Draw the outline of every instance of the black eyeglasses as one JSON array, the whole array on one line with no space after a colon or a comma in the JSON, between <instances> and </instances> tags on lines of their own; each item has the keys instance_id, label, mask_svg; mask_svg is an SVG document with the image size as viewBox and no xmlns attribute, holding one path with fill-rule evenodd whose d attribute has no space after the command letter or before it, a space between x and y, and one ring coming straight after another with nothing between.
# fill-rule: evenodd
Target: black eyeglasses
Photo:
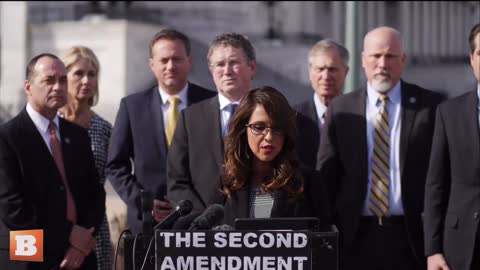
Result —
<instances>
[{"instance_id":1,"label":"black eyeglasses","mask_svg":"<svg viewBox=\"0 0 480 270\"><path fill-rule=\"evenodd\" d=\"M268 127L263 123L253 123L252 124L248 124L244 125L249 128L254 135L267 135L268 132L271 131L272 135L284 135L284 133L282 129L273 127Z\"/></svg>"}]
</instances>

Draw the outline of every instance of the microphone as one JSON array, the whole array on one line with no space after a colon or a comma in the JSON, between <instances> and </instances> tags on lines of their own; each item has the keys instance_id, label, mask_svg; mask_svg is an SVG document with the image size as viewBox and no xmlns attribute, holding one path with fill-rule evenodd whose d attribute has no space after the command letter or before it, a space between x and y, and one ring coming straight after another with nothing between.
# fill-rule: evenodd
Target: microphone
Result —
<instances>
[{"instance_id":1,"label":"microphone","mask_svg":"<svg viewBox=\"0 0 480 270\"><path fill-rule=\"evenodd\" d=\"M195 219L202 214L202 212L194 211L189 214L179 218L173 225L172 228L172 230L187 230L188 228Z\"/></svg>"},{"instance_id":2,"label":"microphone","mask_svg":"<svg viewBox=\"0 0 480 270\"><path fill-rule=\"evenodd\" d=\"M213 204L207 208L203 213L194 220L188 229L189 230L208 230L215 226L219 225L223 220L224 216L224 207L221 205L217 204Z\"/></svg>"},{"instance_id":3,"label":"microphone","mask_svg":"<svg viewBox=\"0 0 480 270\"><path fill-rule=\"evenodd\" d=\"M188 214L192 211L193 207L192 201L188 200L181 200L177 205L174 211L171 213L153 228L153 232L154 231L158 229L169 229L177 219Z\"/></svg>"},{"instance_id":4,"label":"microphone","mask_svg":"<svg viewBox=\"0 0 480 270\"><path fill-rule=\"evenodd\" d=\"M231 231L235 229L231 226L227 224L221 224L223 225L216 226L211 229L214 231Z\"/></svg>"},{"instance_id":5,"label":"microphone","mask_svg":"<svg viewBox=\"0 0 480 270\"><path fill-rule=\"evenodd\" d=\"M152 211L153 207L153 197L151 193L151 192L142 189L140 194L142 214L142 230L143 234L148 234L152 231L153 223Z\"/></svg>"}]
</instances>

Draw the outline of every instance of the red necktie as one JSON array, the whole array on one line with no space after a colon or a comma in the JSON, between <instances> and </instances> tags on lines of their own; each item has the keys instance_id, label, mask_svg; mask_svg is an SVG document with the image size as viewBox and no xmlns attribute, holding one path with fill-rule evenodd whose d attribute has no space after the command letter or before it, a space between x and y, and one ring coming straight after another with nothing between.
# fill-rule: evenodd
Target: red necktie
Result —
<instances>
[{"instance_id":1,"label":"red necktie","mask_svg":"<svg viewBox=\"0 0 480 270\"><path fill-rule=\"evenodd\" d=\"M65 172L61 147L56 135L56 127L54 123L50 121L48 128L50 136L50 145L51 151L57 167L61 176L65 189L67 201L67 219L74 224L76 223L76 212L75 203L72 195L70 191L68 183Z\"/></svg>"}]
</instances>

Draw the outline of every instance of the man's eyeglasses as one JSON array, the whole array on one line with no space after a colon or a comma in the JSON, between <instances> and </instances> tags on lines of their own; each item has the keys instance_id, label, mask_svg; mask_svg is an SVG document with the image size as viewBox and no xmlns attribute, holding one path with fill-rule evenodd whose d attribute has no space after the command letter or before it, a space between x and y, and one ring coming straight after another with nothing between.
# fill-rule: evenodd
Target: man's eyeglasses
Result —
<instances>
[{"instance_id":1,"label":"man's eyeglasses","mask_svg":"<svg viewBox=\"0 0 480 270\"><path fill-rule=\"evenodd\" d=\"M216 70L222 70L228 66L229 66L233 69L237 69L242 65L242 61L234 59L230 60L224 61L215 62L217 63L213 63L209 66Z\"/></svg>"},{"instance_id":2,"label":"man's eyeglasses","mask_svg":"<svg viewBox=\"0 0 480 270\"><path fill-rule=\"evenodd\" d=\"M262 123L254 123L250 124L246 124L246 127L250 128L252 134L257 135L267 135L268 132L271 131L272 135L282 135L284 134L283 130L279 128L269 127Z\"/></svg>"}]
</instances>

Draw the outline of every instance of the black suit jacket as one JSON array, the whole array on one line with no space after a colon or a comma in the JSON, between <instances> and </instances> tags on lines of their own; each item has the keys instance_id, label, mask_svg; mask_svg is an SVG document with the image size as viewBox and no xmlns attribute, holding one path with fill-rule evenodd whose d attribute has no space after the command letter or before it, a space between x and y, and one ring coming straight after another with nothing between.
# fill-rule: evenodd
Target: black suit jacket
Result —
<instances>
[{"instance_id":1,"label":"black suit jacket","mask_svg":"<svg viewBox=\"0 0 480 270\"><path fill-rule=\"evenodd\" d=\"M128 224L133 234L141 231L142 226L141 189L152 193L157 199L162 199L166 192L166 163L168 149L164 132L163 115L161 106L162 102L158 87L153 88L122 98L110 140L108 158L106 169L107 176L118 194L127 205ZM188 106L209 97L216 95L216 93L196 85L189 83L187 96Z\"/></svg>"},{"instance_id":2,"label":"black suit jacket","mask_svg":"<svg viewBox=\"0 0 480 270\"><path fill-rule=\"evenodd\" d=\"M366 111L366 88L335 98L329 105L326 125L322 133L319 154L318 166L322 179L327 180L329 192L334 208L334 217L341 234L342 253L347 255L356 236L359 222L366 198L368 183L368 165ZM425 180L427 171L434 125L435 107L442 100L439 95L416 86L402 81L401 86L402 98L401 113L400 156L401 195L404 211L407 232L413 253L417 256L419 263L423 258L423 238L421 214L423 210L423 204Z\"/></svg>"},{"instance_id":3,"label":"black suit jacket","mask_svg":"<svg viewBox=\"0 0 480 270\"><path fill-rule=\"evenodd\" d=\"M318 151L320 142L320 138L319 121L313 99L311 99L294 106L294 109L298 112L297 117L297 135L296 146L298 155L301 162L306 166L314 169L316 166Z\"/></svg>"},{"instance_id":4,"label":"black suit jacket","mask_svg":"<svg viewBox=\"0 0 480 270\"><path fill-rule=\"evenodd\" d=\"M187 199L192 201L195 210L204 210L208 205L218 203L223 204L223 196L221 192L221 178L222 166L224 158L224 146L221 132L220 115L220 110L218 96L216 96L191 106L181 112L170 148L167 165L167 173L168 197L172 200L176 202Z\"/></svg>"},{"instance_id":5,"label":"black suit jacket","mask_svg":"<svg viewBox=\"0 0 480 270\"><path fill-rule=\"evenodd\" d=\"M322 229L329 230L332 223L329 201L325 185L319 178L318 172L307 168L303 170L304 184L304 192L302 198L295 200L289 200L287 192L283 190L276 192L274 198L274 202L271 213L271 217L315 217L319 218ZM224 223L233 227L235 219L240 218L248 218L250 211L249 205L250 197L250 185L244 187L232 195L231 198L226 199L224 208L225 212Z\"/></svg>"},{"instance_id":6,"label":"black suit jacket","mask_svg":"<svg viewBox=\"0 0 480 270\"><path fill-rule=\"evenodd\" d=\"M425 252L427 256L443 252L450 269L469 270L474 256L480 256L478 253L474 255L475 240L480 220L480 144L478 114L478 100L477 91L473 91L439 105L436 116L436 122L429 169L426 186L424 226L425 232Z\"/></svg>"},{"instance_id":7,"label":"black suit jacket","mask_svg":"<svg viewBox=\"0 0 480 270\"><path fill-rule=\"evenodd\" d=\"M0 128L0 264L3 269L50 269L59 266L69 245L68 241L72 225L66 218L66 194L62 179L48 148L30 117L24 109L21 113ZM77 224L86 228L95 227L97 231L105 212L105 193L103 187L99 184L98 175L90 145L90 140L86 130L61 118L59 118L59 129L62 142L62 149L66 174L75 203L77 212ZM8 235L10 230L25 230L29 229L44 229L44 263L24 263L9 261L8 248ZM96 269L96 262L92 252L81 269Z\"/></svg>"}]
</instances>

